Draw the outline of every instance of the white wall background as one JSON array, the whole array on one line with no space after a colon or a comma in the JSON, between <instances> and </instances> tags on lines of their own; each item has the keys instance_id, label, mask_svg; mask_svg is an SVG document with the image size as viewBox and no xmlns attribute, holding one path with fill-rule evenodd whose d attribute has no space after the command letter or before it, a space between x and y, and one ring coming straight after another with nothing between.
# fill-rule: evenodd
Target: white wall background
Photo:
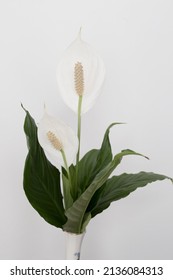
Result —
<instances>
[{"instance_id":1,"label":"white wall background","mask_svg":"<svg viewBox=\"0 0 173 280\"><path fill-rule=\"evenodd\" d=\"M128 124L112 129L111 136L114 153L118 152L122 149L130 148L150 156L150 161L137 157L126 157L115 173L126 172L151 171L173 176L173 21L173 2L169 0L75 0L71 1L49 0L0 0L0 93L1 97L0 108L0 122L1 126L0 147L0 165L1 175L0 198L0 259L63 259L65 242L63 232L46 223L29 204L24 194L22 184L23 168L27 150L23 129L24 113L20 106L21 101L37 121L42 117L43 105L45 101L50 113L61 118L75 128L76 116L65 106L58 93L55 74L58 61L63 52L76 36L80 26L83 27L83 39L92 45L101 55L106 65L107 75L102 94L95 106L83 117L83 132L82 141L83 153L94 147L99 147L106 127L113 121L122 121ZM165 180L151 185L135 192L128 197L112 204L110 208L97 217L89 224L83 244L82 259L173 259L173 187L169 181Z\"/></svg>"}]
</instances>

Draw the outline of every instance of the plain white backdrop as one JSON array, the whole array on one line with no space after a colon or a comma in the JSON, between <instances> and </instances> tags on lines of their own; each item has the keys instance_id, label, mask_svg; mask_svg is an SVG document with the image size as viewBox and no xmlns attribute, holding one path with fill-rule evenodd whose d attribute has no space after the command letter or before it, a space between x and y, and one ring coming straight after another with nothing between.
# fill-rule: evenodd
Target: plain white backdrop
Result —
<instances>
[{"instance_id":1,"label":"plain white backdrop","mask_svg":"<svg viewBox=\"0 0 173 280\"><path fill-rule=\"evenodd\" d=\"M122 149L129 148L149 156L149 161L139 157L126 157L114 174L125 172L153 171L173 177L173 16L173 2L169 0L64 0L0 0L0 9L0 115L1 132L0 139L0 165L1 175L0 198L0 259L64 259L65 238L62 231L46 223L30 205L25 196L22 185L24 164L27 153L25 137L23 130L24 112L20 106L20 101L28 109L37 122L42 117L44 101L46 103L49 113L62 119L76 130L76 115L65 106L58 92L56 80L56 67L59 59L64 51L76 36L81 25L83 39L93 46L103 58L106 68L106 78L101 95L92 109L84 115L82 122L82 154L93 148L99 148L105 130L109 124L115 121L127 122L127 124L113 128L110 135L114 154ZM94 218L88 226L82 249L82 259L173 259L173 185L166 180L161 182L157 182L135 192L126 198L113 203L110 208Z\"/></svg>"}]
</instances>

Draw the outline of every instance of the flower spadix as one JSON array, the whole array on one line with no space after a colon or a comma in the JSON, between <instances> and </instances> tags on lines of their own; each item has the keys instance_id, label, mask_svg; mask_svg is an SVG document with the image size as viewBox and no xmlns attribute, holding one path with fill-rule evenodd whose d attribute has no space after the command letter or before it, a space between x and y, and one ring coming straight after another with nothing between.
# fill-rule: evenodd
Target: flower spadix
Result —
<instances>
[{"instance_id":1,"label":"flower spadix","mask_svg":"<svg viewBox=\"0 0 173 280\"><path fill-rule=\"evenodd\" d=\"M49 115L45 112L42 119L41 120L38 125L38 140L40 144L43 149L48 160L55 166L56 166L59 170L61 166L63 166L67 169L73 162L77 152L78 148L78 141L77 137L72 129L67 125L61 121Z\"/></svg>"},{"instance_id":2,"label":"flower spadix","mask_svg":"<svg viewBox=\"0 0 173 280\"><path fill-rule=\"evenodd\" d=\"M98 54L85 42L81 38L81 32L79 32L78 36L68 48L65 52L60 61L57 68L57 80L59 88L60 93L66 105L70 107L73 111L78 112L78 102L79 96L82 96L82 104L81 113L87 112L94 103L100 92L101 87L103 83L105 75L105 69L104 64L102 60Z\"/></svg>"}]
</instances>

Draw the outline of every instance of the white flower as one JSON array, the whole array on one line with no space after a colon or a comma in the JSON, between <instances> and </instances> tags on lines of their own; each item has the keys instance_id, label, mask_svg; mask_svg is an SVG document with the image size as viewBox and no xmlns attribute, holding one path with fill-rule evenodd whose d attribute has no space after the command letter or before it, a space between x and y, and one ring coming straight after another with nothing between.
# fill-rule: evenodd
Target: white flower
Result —
<instances>
[{"instance_id":1,"label":"white flower","mask_svg":"<svg viewBox=\"0 0 173 280\"><path fill-rule=\"evenodd\" d=\"M98 96L105 77L105 69L104 64L102 60L98 54L86 43L82 40L79 32L78 36L74 42L68 48L61 59L57 68L57 80L59 88L60 93L66 105L70 107L73 111L78 112L78 104L79 96L83 95L82 96L82 107L81 112L83 113L89 110L95 101Z\"/></svg>"},{"instance_id":2,"label":"white flower","mask_svg":"<svg viewBox=\"0 0 173 280\"><path fill-rule=\"evenodd\" d=\"M48 160L55 166L56 166L59 170L61 166L63 166L67 169L73 162L75 158L78 148L78 141L77 137L71 128L67 125L61 121L54 118L54 117L50 116L45 112L43 117L39 123L38 126L38 140L40 144L43 149Z\"/></svg>"}]
</instances>

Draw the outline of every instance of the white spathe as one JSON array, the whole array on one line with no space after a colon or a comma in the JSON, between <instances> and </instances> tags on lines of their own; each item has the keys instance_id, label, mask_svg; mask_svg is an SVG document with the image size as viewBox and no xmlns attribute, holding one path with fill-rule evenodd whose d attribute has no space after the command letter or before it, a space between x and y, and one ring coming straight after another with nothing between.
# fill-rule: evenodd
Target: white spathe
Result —
<instances>
[{"instance_id":1,"label":"white spathe","mask_svg":"<svg viewBox=\"0 0 173 280\"><path fill-rule=\"evenodd\" d=\"M82 104L82 108L81 112L84 113L90 109L94 103L100 92L101 87L104 81L105 75L105 69L104 64L102 60L98 54L93 50L93 48L81 39L81 32L79 32L78 36L73 42L67 49L61 59L58 65L57 70L57 81L60 93L63 99L67 106L71 108L76 114L78 110L78 101L79 97L75 91L74 72L75 64L79 62L83 65L84 81L84 90Z\"/></svg>"},{"instance_id":2,"label":"white spathe","mask_svg":"<svg viewBox=\"0 0 173 280\"><path fill-rule=\"evenodd\" d=\"M47 134L49 131L53 133L56 137L62 144L64 153L65 153L66 158L68 166L70 166L73 162L77 153L78 147L78 139L74 132L70 127L60 120L57 119L47 114L45 110L43 117L39 123L38 126L38 140L40 144L44 151L47 158L53 165L59 169L63 166L65 167L61 151L58 150L54 148L54 147L48 138Z\"/></svg>"}]
</instances>

